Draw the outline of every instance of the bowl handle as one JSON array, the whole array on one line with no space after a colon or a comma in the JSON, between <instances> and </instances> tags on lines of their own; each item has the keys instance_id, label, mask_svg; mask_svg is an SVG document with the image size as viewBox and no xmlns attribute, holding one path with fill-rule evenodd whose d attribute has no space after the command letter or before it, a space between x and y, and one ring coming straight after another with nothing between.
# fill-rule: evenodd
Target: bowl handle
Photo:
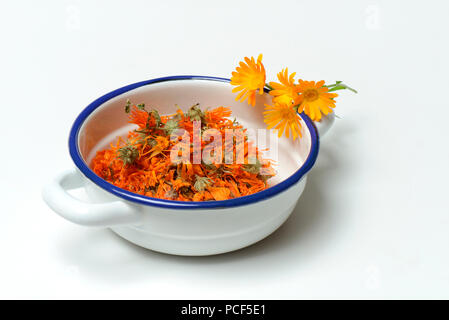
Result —
<instances>
[{"instance_id":1,"label":"bowl handle","mask_svg":"<svg viewBox=\"0 0 449 320\"><path fill-rule=\"evenodd\" d=\"M111 226L133 224L139 224L142 218L141 213L137 207L122 201L118 201L103 203L88 203L75 198L68 193L68 190L78 188L83 186L82 176L75 168L64 172L55 177L52 181L45 186L42 193L43 198L50 208L63 217L72 222L86 226L107 227Z\"/></svg>"},{"instance_id":2,"label":"bowl handle","mask_svg":"<svg viewBox=\"0 0 449 320\"><path fill-rule=\"evenodd\" d=\"M332 126L334 124L335 118L335 114L336 113L332 112L327 115L322 115L322 117L320 121L314 121L316 127L318 131L320 138L321 138L326 135L326 134Z\"/></svg>"}]
</instances>

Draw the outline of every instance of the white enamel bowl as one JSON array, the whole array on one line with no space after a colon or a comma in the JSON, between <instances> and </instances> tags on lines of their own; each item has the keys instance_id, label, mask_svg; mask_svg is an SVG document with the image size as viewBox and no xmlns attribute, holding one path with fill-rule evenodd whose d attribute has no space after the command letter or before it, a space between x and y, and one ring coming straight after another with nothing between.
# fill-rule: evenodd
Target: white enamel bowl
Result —
<instances>
[{"instance_id":1,"label":"white enamel bowl","mask_svg":"<svg viewBox=\"0 0 449 320\"><path fill-rule=\"evenodd\" d=\"M108 227L122 237L142 247L161 252L178 255L210 255L228 252L248 246L266 237L278 228L291 214L306 184L306 174L312 167L318 154L319 139L316 127L307 116L303 116L303 138L297 141L283 137L278 142L279 157L276 177L269 180L272 187L252 195L230 200L201 202L183 202L157 199L138 195L116 187L97 176L89 169L88 164L97 150L105 147L119 135L124 135L131 128L123 108L128 98L134 103L144 103L149 106L158 108L161 114L174 113L177 105L185 109L198 102L202 108L222 106L229 106L237 120L249 129L266 128L262 113L264 103L270 103L269 95L259 96L255 108L236 101L228 79L196 76L177 76L150 80L123 87L105 95L92 103L80 114L73 125L69 139L69 149L76 168L62 173L44 187L43 197L50 208L69 221L86 226ZM89 198L88 202L74 198L68 191L83 186ZM328 117L317 125L324 132L332 123L334 118Z\"/></svg>"}]
</instances>

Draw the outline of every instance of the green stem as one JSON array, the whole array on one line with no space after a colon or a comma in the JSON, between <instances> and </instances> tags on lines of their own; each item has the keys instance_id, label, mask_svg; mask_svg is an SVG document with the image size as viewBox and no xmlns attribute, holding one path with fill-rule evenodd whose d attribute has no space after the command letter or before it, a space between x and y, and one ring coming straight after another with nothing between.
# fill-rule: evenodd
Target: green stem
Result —
<instances>
[{"instance_id":1,"label":"green stem","mask_svg":"<svg viewBox=\"0 0 449 320\"><path fill-rule=\"evenodd\" d=\"M332 92L334 91L347 89L355 93L357 93L358 92L354 89L348 86L341 81L336 81L336 83L334 84L327 85L323 86L329 88L328 92Z\"/></svg>"},{"instance_id":2,"label":"green stem","mask_svg":"<svg viewBox=\"0 0 449 320\"><path fill-rule=\"evenodd\" d=\"M359 93L356 90L346 85L337 85L339 86L332 87L332 88L328 90L328 92L332 92L334 91L347 89L355 93Z\"/></svg>"}]
</instances>

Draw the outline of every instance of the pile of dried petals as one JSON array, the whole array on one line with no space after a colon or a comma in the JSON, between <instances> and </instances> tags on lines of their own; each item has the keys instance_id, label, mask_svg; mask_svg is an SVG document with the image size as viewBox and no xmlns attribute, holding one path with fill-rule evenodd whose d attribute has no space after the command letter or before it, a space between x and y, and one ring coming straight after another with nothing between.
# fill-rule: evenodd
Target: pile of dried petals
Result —
<instances>
[{"instance_id":1,"label":"pile of dried petals","mask_svg":"<svg viewBox=\"0 0 449 320\"><path fill-rule=\"evenodd\" d=\"M245 164L206 164L202 161L199 165L189 161L176 164L171 161L170 152L176 142L169 138L176 129L183 129L193 137L193 120L201 120L201 129L213 128L223 133L226 129L235 129L246 130L236 121L228 118L231 114L230 109L223 107L203 111L196 105L192 106L185 114L179 109L176 114L169 116L160 116L157 110L146 111L144 103L133 107L128 100L125 110L129 115L130 123L138 125L138 129L129 132L127 142L120 138L115 144L111 144L109 149L98 151L90 166L96 174L114 185L132 192L147 196L170 200L189 201L225 200L248 195L258 192L267 188L267 180L275 174L270 162L257 159L254 164L249 164L248 158L248 148L244 147ZM207 146L207 142L201 141L201 150ZM246 136L244 141L249 143Z\"/></svg>"}]
</instances>

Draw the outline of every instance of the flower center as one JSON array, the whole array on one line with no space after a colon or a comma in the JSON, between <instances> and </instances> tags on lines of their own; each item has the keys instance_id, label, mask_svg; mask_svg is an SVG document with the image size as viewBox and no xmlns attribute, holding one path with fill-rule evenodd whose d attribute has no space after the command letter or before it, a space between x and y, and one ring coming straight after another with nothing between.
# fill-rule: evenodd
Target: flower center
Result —
<instances>
[{"instance_id":1,"label":"flower center","mask_svg":"<svg viewBox=\"0 0 449 320\"><path fill-rule=\"evenodd\" d=\"M317 99L318 99L319 95L317 90L313 89L310 89L304 92L304 98L309 101L313 101Z\"/></svg>"},{"instance_id":2,"label":"flower center","mask_svg":"<svg viewBox=\"0 0 449 320\"><path fill-rule=\"evenodd\" d=\"M255 90L259 88L264 85L264 80L263 75L255 74L254 74L250 76L248 80L249 84L250 90Z\"/></svg>"},{"instance_id":3,"label":"flower center","mask_svg":"<svg viewBox=\"0 0 449 320\"><path fill-rule=\"evenodd\" d=\"M281 118L286 119L284 120L289 120L291 117L291 111L290 107L286 107L281 109Z\"/></svg>"}]
</instances>

